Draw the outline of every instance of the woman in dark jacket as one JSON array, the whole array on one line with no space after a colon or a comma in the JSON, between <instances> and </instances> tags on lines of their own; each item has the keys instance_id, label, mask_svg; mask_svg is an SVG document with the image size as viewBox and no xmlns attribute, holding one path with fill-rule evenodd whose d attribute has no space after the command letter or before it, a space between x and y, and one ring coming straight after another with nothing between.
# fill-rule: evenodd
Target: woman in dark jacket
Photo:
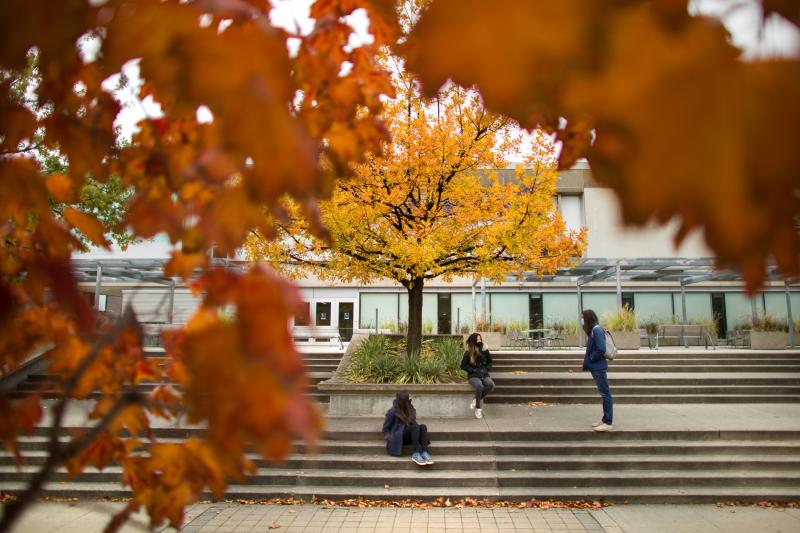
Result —
<instances>
[{"instance_id":1,"label":"woman in dark jacket","mask_svg":"<svg viewBox=\"0 0 800 533\"><path fill-rule=\"evenodd\" d=\"M592 424L595 431L613 431L613 402L607 378L608 363L605 358L606 344L604 329L600 325L596 314L591 308L582 312L581 325L587 337L587 345L582 370L590 371L603 400L603 416L601 421Z\"/></svg>"},{"instance_id":2,"label":"woman in dark jacket","mask_svg":"<svg viewBox=\"0 0 800 533\"><path fill-rule=\"evenodd\" d=\"M391 455L400 456L404 445L411 444L413 448L412 461L421 466L435 464L429 453L428 448L429 443L426 424L417 424L415 409L411 403L411 399L407 391L399 391L396 395L392 408L387 411L382 429L386 442L387 452Z\"/></svg>"},{"instance_id":3,"label":"woman in dark jacket","mask_svg":"<svg viewBox=\"0 0 800 533\"><path fill-rule=\"evenodd\" d=\"M483 399L494 389L495 385L489 374L492 368L492 359L489 350L484 350L481 335L477 333L473 333L468 337L466 342L467 348L462 359L460 368L466 372L469 384L475 389L475 397L470 404L470 408L475 409L475 417L479 419L483 417L482 407Z\"/></svg>"}]
</instances>

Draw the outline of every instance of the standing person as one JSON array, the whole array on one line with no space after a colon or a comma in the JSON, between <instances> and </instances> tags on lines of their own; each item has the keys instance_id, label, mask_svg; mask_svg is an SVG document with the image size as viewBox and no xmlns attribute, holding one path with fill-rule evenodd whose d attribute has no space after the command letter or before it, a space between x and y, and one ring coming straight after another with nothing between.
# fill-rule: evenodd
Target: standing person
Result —
<instances>
[{"instance_id":1,"label":"standing person","mask_svg":"<svg viewBox=\"0 0 800 533\"><path fill-rule=\"evenodd\" d=\"M596 432L613 431L613 402L607 377L608 363L605 358L606 342L604 329L599 325L596 313L590 309L582 311L581 325L587 337L587 342L585 356L583 362L583 371L590 371L603 401L603 416L601 421L591 424Z\"/></svg>"},{"instance_id":2,"label":"standing person","mask_svg":"<svg viewBox=\"0 0 800 533\"><path fill-rule=\"evenodd\" d=\"M412 461L421 466L435 464L428 450L429 442L426 424L417 424L416 411L411 402L410 394L406 391L398 391L392 406L386 413L382 429L386 443L387 451L390 455L398 456L402 455L402 447L409 444L413 445Z\"/></svg>"},{"instance_id":3,"label":"standing person","mask_svg":"<svg viewBox=\"0 0 800 533\"><path fill-rule=\"evenodd\" d=\"M494 389L495 385L489 374L492 368L492 360L490 352L484 349L481 335L477 333L473 333L466 339L466 350L463 356L460 368L467 373L469 383L475 390L475 397L470 404L470 408L475 410L475 417L479 419L483 417L482 407L484 398Z\"/></svg>"}]
</instances>

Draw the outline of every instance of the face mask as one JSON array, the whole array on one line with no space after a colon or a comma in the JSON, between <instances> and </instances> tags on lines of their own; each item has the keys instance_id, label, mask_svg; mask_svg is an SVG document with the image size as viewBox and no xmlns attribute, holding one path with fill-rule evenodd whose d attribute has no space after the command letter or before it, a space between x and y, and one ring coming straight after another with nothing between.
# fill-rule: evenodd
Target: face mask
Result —
<instances>
[{"instance_id":1,"label":"face mask","mask_svg":"<svg viewBox=\"0 0 800 533\"><path fill-rule=\"evenodd\" d=\"M483 343L481 342L477 342L476 345L479 348L477 349L482 349L483 345Z\"/></svg>"},{"instance_id":2,"label":"face mask","mask_svg":"<svg viewBox=\"0 0 800 533\"><path fill-rule=\"evenodd\" d=\"M581 318L580 321L581 328L582 327L584 326L584 322L585 322L583 318Z\"/></svg>"}]
</instances>

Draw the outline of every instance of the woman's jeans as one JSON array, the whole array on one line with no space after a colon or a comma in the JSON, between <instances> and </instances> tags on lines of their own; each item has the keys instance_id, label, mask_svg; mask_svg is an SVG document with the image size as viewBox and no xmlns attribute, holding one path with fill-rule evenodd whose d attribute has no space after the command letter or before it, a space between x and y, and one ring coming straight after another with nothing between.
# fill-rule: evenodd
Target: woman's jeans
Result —
<instances>
[{"instance_id":1,"label":"woman's jeans","mask_svg":"<svg viewBox=\"0 0 800 533\"><path fill-rule=\"evenodd\" d=\"M489 393L494 389L495 385L491 377L487 376L483 378L474 377L468 379L468 383L475 389L475 396L476 408L482 408L482 401L488 393Z\"/></svg>"},{"instance_id":2,"label":"woman's jeans","mask_svg":"<svg viewBox=\"0 0 800 533\"><path fill-rule=\"evenodd\" d=\"M603 415L602 422L609 425L612 425L613 417L613 402L608 382L607 374L607 370L592 370L591 374L596 384L598 390L603 400Z\"/></svg>"},{"instance_id":3,"label":"woman's jeans","mask_svg":"<svg viewBox=\"0 0 800 533\"><path fill-rule=\"evenodd\" d=\"M427 451L429 442L427 434L427 426L424 424L417 424L415 421L410 424L406 424L403 434L403 445L411 444L413 447L413 453Z\"/></svg>"}]
</instances>

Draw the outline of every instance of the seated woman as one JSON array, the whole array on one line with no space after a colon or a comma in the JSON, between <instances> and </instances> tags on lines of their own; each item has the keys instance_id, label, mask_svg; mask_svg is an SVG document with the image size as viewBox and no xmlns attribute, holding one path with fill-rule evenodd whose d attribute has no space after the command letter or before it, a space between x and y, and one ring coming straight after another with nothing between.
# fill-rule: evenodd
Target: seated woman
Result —
<instances>
[{"instance_id":1,"label":"seated woman","mask_svg":"<svg viewBox=\"0 0 800 533\"><path fill-rule=\"evenodd\" d=\"M402 446L411 444L413 448L412 461L421 466L435 464L428 451L429 440L427 434L427 428L425 424L418 424L416 418L416 411L411 403L411 399L407 391L398 391L392 408L387 411L382 430L386 442L387 452L391 455L398 456L402 455Z\"/></svg>"}]
</instances>

